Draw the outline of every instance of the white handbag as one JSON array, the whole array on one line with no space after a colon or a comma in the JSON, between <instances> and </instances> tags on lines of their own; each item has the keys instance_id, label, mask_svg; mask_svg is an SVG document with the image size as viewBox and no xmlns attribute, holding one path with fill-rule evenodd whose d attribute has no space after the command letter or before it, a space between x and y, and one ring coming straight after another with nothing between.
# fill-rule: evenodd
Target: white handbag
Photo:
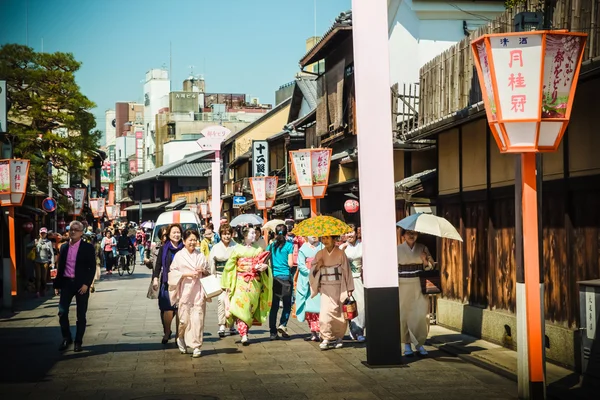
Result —
<instances>
[{"instance_id":1,"label":"white handbag","mask_svg":"<svg viewBox=\"0 0 600 400\"><path fill-rule=\"evenodd\" d=\"M214 275L209 275L199 280L202 286L205 297L209 299L219 296L222 292L221 283L219 279Z\"/></svg>"}]
</instances>

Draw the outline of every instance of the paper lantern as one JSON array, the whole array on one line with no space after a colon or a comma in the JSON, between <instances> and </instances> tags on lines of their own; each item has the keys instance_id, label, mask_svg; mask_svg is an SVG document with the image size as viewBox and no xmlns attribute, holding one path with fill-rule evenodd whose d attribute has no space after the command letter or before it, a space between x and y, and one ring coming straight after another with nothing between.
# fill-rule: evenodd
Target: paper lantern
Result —
<instances>
[{"instance_id":1,"label":"paper lantern","mask_svg":"<svg viewBox=\"0 0 600 400\"><path fill-rule=\"evenodd\" d=\"M34 227L33 223L29 221L30 222L27 222L23 223L22 227L23 231L27 233L31 233L32 232Z\"/></svg>"},{"instance_id":2,"label":"paper lantern","mask_svg":"<svg viewBox=\"0 0 600 400\"><path fill-rule=\"evenodd\" d=\"M289 152L292 163L297 186L303 199L316 199L325 197L326 190L328 183L332 150L328 148L319 148L315 149L306 149Z\"/></svg>"},{"instance_id":3,"label":"paper lantern","mask_svg":"<svg viewBox=\"0 0 600 400\"><path fill-rule=\"evenodd\" d=\"M347 200L344 204L344 208L346 211L347 212L352 214L358 212L359 208L359 202L355 200Z\"/></svg>"},{"instance_id":4,"label":"paper lantern","mask_svg":"<svg viewBox=\"0 0 600 400\"><path fill-rule=\"evenodd\" d=\"M273 207L276 196L277 189L278 177L268 176L266 177L250 177L251 190L254 198L257 209L262 210L269 209Z\"/></svg>"},{"instance_id":5,"label":"paper lantern","mask_svg":"<svg viewBox=\"0 0 600 400\"><path fill-rule=\"evenodd\" d=\"M557 30L555 31L535 31L485 35L475 40L471 44L488 120L491 131L501 152L551 152L557 150L570 118L587 34Z\"/></svg>"}]
</instances>

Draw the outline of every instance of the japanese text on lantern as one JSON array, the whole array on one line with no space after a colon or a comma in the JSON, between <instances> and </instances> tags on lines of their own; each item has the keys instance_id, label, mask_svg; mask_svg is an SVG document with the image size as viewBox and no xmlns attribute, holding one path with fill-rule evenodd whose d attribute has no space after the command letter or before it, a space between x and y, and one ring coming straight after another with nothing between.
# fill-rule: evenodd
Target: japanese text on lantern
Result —
<instances>
[{"instance_id":1,"label":"japanese text on lantern","mask_svg":"<svg viewBox=\"0 0 600 400\"><path fill-rule=\"evenodd\" d=\"M312 164L313 180L313 184L325 184L327 181L327 177L329 166L329 152L325 150L312 153Z\"/></svg>"},{"instance_id":2,"label":"japanese text on lantern","mask_svg":"<svg viewBox=\"0 0 600 400\"><path fill-rule=\"evenodd\" d=\"M310 186L312 183L311 162L311 153L302 151L303 152L292 152L294 165L295 168L297 184L300 186Z\"/></svg>"},{"instance_id":3,"label":"japanese text on lantern","mask_svg":"<svg viewBox=\"0 0 600 400\"><path fill-rule=\"evenodd\" d=\"M264 178L259 180L255 179L253 183L254 194L255 196L255 201L264 201L266 198L266 186L265 188L266 183Z\"/></svg>"},{"instance_id":4,"label":"japanese text on lantern","mask_svg":"<svg viewBox=\"0 0 600 400\"><path fill-rule=\"evenodd\" d=\"M272 200L274 199L276 195L277 185L277 179L273 178L267 178L266 181L266 188L265 186L266 198L268 200Z\"/></svg>"},{"instance_id":5,"label":"japanese text on lantern","mask_svg":"<svg viewBox=\"0 0 600 400\"><path fill-rule=\"evenodd\" d=\"M524 66L523 51L520 49L514 49L510 51L508 66L511 72L508 78L508 86L511 90L511 111L524 113L527 100L527 96L521 89L526 88L526 80L523 74L524 70ZM510 40L518 40L516 39L501 38L500 41L501 45L505 47L509 44ZM519 37L518 41L519 45L527 45L527 37Z\"/></svg>"},{"instance_id":6,"label":"japanese text on lantern","mask_svg":"<svg viewBox=\"0 0 600 400\"><path fill-rule=\"evenodd\" d=\"M11 169L11 191L14 193L25 193L25 179L27 172L26 164L22 161L12 161L10 165Z\"/></svg>"}]
</instances>

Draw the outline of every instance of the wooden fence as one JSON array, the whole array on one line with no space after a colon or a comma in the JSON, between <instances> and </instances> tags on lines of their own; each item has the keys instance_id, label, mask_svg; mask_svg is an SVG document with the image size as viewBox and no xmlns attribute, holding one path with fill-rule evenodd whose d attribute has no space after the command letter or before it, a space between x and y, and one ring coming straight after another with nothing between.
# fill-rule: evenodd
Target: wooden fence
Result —
<instances>
[{"instance_id":1,"label":"wooden fence","mask_svg":"<svg viewBox=\"0 0 600 400\"><path fill-rule=\"evenodd\" d=\"M534 11L539 8L544 0L528 0L525 5L510 9L489 24L481 27L468 37L435 58L423 66L420 71L420 85L419 126L429 124L478 102L482 99L477 76L474 65L472 52L470 46L471 40L490 33L503 33L513 31L513 20L515 15L525 10ZM600 56L600 0L557 0L553 20L553 29L567 29L574 32L585 32L589 35L583 60L593 59Z\"/></svg>"}]
</instances>

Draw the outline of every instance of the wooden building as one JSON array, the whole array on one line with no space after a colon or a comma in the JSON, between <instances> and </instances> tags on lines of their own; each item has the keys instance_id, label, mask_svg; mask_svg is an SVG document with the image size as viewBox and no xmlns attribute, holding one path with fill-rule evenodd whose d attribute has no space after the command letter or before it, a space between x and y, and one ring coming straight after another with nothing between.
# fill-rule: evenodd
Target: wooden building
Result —
<instances>
[{"instance_id":1,"label":"wooden building","mask_svg":"<svg viewBox=\"0 0 600 400\"><path fill-rule=\"evenodd\" d=\"M513 348L516 344L517 329L515 316L516 298L515 230L515 155L501 154L489 130L467 38L424 66L421 71L421 100L419 108L419 127L401 136L404 143L413 143L425 139L436 141L436 160L438 196L436 200L437 214L446 218L459 229L465 242L438 240L438 259L442 272L443 297L438 300L438 323ZM541 216L543 227L543 266L545 285L544 301L547 339L546 350L548 359L573 367L579 363L579 305L578 281L600 278L600 215L598 198L600 194L600 136L597 132L598 117L595 99L600 89L600 50L598 30L590 30L590 18L600 19L600 10L596 7L595 15L591 15L592 0L559 0L554 16L554 27L589 32L589 37L570 123L558 152L544 154ZM472 34L473 39L485 33L505 32L511 29L515 11L509 10L496 21Z\"/></svg>"}]
</instances>

